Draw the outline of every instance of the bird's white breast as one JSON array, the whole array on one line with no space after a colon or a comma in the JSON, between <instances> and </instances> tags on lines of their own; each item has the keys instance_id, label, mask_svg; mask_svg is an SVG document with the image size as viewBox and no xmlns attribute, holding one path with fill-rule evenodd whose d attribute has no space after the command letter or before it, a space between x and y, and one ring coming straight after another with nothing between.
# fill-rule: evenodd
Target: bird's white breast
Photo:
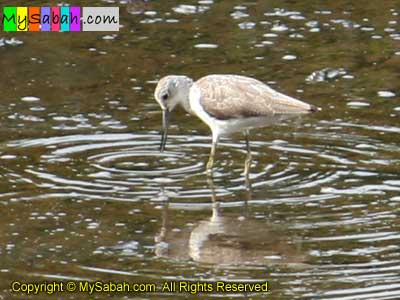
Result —
<instances>
[{"instance_id":1,"label":"bird's white breast","mask_svg":"<svg viewBox=\"0 0 400 300\"><path fill-rule=\"evenodd\" d=\"M200 119L209 126L213 134L218 136L222 134L220 126L217 124L217 120L211 116L206 112L202 106L200 101L202 96L201 89L194 83L191 88L189 94L189 100L190 106L191 108Z\"/></svg>"}]
</instances>

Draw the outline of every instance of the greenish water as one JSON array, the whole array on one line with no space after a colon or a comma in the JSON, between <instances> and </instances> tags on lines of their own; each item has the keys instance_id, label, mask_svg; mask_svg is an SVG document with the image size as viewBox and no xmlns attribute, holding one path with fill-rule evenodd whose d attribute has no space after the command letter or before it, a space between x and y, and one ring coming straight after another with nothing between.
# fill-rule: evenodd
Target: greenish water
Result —
<instances>
[{"instance_id":1,"label":"greenish water","mask_svg":"<svg viewBox=\"0 0 400 300\"><path fill-rule=\"evenodd\" d=\"M122 26L118 33L0 33L1 74L0 119L0 299L105 299L108 293L62 293L32 296L10 292L11 282L98 281L155 283L160 286L170 280L193 281L269 281L269 293L228 293L226 298L271 299L400 299L400 225L399 221L400 161L399 137L400 89L400 38L398 1L331 1L155 1L149 1L145 6L109 1L74 1L75 6L119 6ZM196 79L211 73L233 73L255 77L280 91L321 107L323 111L304 118L253 131L251 135L253 160L250 178L251 189L243 176L245 146L241 135L222 140L218 149L213 181L204 172L209 153L210 131L202 122L180 110L173 114L166 152L159 153L161 112L152 95L157 80L166 74L185 74ZM142 294L109 293L116 299L203 299L223 297L219 292L200 294L158 292ZM56 4L31 1L29 5Z\"/></svg>"}]
</instances>

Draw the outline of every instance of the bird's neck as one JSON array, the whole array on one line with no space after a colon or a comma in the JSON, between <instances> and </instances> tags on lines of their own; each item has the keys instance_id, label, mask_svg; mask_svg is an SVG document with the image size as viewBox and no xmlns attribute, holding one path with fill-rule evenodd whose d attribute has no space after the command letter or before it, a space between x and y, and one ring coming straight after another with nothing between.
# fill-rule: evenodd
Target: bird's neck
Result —
<instances>
[{"instance_id":1,"label":"bird's neck","mask_svg":"<svg viewBox=\"0 0 400 300\"><path fill-rule=\"evenodd\" d=\"M189 97L190 89L192 87L193 83L193 81L189 81L191 82L187 84L181 95L180 100L180 105L190 114L194 115L194 111L191 109Z\"/></svg>"},{"instance_id":2,"label":"bird's neck","mask_svg":"<svg viewBox=\"0 0 400 300\"><path fill-rule=\"evenodd\" d=\"M187 97L183 98L182 99L180 103L183 108L190 114L194 114L194 113L190 106L189 96L189 92L187 95Z\"/></svg>"}]
</instances>

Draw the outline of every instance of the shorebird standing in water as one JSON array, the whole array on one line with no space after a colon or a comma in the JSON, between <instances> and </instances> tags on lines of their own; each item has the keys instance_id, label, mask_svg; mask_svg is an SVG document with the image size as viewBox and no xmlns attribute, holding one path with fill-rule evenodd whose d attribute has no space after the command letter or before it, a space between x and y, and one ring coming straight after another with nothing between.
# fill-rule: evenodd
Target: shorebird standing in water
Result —
<instances>
[{"instance_id":1,"label":"shorebird standing in water","mask_svg":"<svg viewBox=\"0 0 400 300\"><path fill-rule=\"evenodd\" d=\"M258 80L248 77L236 75L208 75L195 82L187 76L170 75L162 78L158 83L154 95L163 112L163 130L160 150L164 151L167 138L167 131L171 112L179 103L188 113L196 115L209 126L212 132L212 144L210 156L207 165L207 172L212 170L217 144L221 136L227 136L236 132L242 131L245 136L247 152L245 171L247 175L251 161L251 155L249 141L249 129L266 126L275 124L282 120L299 115L317 111L317 107L293 98L278 92Z\"/></svg>"}]
</instances>

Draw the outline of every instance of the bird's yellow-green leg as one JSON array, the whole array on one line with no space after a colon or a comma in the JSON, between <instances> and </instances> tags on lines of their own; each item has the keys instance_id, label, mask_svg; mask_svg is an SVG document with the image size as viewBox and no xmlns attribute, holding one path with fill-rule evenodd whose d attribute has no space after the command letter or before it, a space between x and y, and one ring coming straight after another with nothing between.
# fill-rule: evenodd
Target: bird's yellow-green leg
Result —
<instances>
[{"instance_id":1,"label":"bird's yellow-green leg","mask_svg":"<svg viewBox=\"0 0 400 300\"><path fill-rule=\"evenodd\" d=\"M247 153L245 162L244 173L246 175L248 175L250 170L252 158L250 146L249 137L249 132L247 129L244 133L245 135L246 147Z\"/></svg>"},{"instance_id":2,"label":"bird's yellow-green leg","mask_svg":"<svg viewBox=\"0 0 400 300\"><path fill-rule=\"evenodd\" d=\"M212 144L211 149L209 160L206 167L207 172L211 172L213 167L215 154L216 153L216 149L218 141L218 137L217 136L213 136Z\"/></svg>"},{"instance_id":3,"label":"bird's yellow-green leg","mask_svg":"<svg viewBox=\"0 0 400 300\"><path fill-rule=\"evenodd\" d=\"M216 150L216 143L213 142L212 144L211 151L208 163L207 164L206 168L208 172L211 172L213 167L214 162L214 158Z\"/></svg>"}]
</instances>

